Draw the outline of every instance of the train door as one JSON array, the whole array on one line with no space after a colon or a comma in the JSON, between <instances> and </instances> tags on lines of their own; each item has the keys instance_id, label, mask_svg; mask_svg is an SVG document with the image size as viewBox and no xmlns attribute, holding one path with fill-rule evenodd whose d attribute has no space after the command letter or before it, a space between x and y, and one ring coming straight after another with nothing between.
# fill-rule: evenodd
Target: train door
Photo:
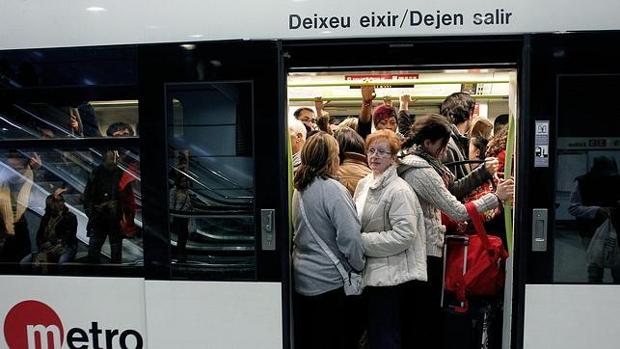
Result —
<instances>
[{"instance_id":1,"label":"train door","mask_svg":"<svg viewBox=\"0 0 620 349\"><path fill-rule=\"evenodd\" d=\"M234 347L273 348L287 346L288 258L288 232L286 188L287 169L283 119L279 92L280 56L277 42L229 42L158 45L141 47L139 53L141 68L140 90L144 102L140 110L144 118L142 129L148 139L144 143L156 174L145 187L154 208L149 219L157 225L147 247L146 304L150 348L191 347L230 348Z\"/></svg>"},{"instance_id":2,"label":"train door","mask_svg":"<svg viewBox=\"0 0 620 349\"><path fill-rule=\"evenodd\" d=\"M513 133L518 125L518 82L521 78L522 52L521 38L503 37L481 38L416 38L385 40L342 41L285 43L284 50L288 75L287 96L289 104L289 118L297 110L304 107L314 109L316 97L322 97L319 103L328 114L332 123L347 122L349 116L358 117L361 105L360 85L373 84L376 94L375 106L388 102L397 108L401 108L399 97L404 94L410 95L409 112L413 114L438 113L440 105L444 98L454 92L467 92L474 96L478 106L475 115L493 121L501 114L511 115L514 122ZM518 274L519 267L512 252L507 265L508 270L504 297L502 341L505 349L511 346L513 319L513 275ZM520 225L514 225L515 237L519 234ZM496 319L495 325L501 323L502 319Z\"/></svg>"},{"instance_id":3,"label":"train door","mask_svg":"<svg viewBox=\"0 0 620 349\"><path fill-rule=\"evenodd\" d=\"M620 160L620 125L617 105L620 80L618 33L596 33L540 35L526 37L523 87L528 93L521 105L524 117L521 142L523 151L519 161L521 187L518 196L523 208L516 214L523 232L518 242L519 283L522 296L517 301L517 312L523 315L521 335L517 336L517 348L616 348L620 339L620 326L617 320L619 306L620 274L618 259L617 217L620 194L618 167Z\"/></svg>"}]
</instances>

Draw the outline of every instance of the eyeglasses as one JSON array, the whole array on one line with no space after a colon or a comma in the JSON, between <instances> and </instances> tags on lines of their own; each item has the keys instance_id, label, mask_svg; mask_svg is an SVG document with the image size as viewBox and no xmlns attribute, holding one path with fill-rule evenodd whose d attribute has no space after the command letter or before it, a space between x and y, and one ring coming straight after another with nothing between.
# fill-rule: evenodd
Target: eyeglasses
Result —
<instances>
[{"instance_id":1,"label":"eyeglasses","mask_svg":"<svg viewBox=\"0 0 620 349\"><path fill-rule=\"evenodd\" d=\"M387 157L392 155L392 152L386 150L380 149L371 148L367 150L367 155L370 156L374 155L378 157Z\"/></svg>"}]
</instances>

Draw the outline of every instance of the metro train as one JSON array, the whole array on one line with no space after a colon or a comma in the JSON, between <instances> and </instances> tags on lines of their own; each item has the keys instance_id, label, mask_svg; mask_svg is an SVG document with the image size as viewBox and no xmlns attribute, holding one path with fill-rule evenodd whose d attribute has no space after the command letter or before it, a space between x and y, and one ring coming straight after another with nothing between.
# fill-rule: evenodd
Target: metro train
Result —
<instances>
[{"instance_id":1,"label":"metro train","mask_svg":"<svg viewBox=\"0 0 620 349\"><path fill-rule=\"evenodd\" d=\"M170 4L143 2L130 5L112 0L56 4L9 0L0 15L0 177L1 202L13 200L14 206L0 209L3 218L0 305L0 322L4 330L0 348L292 348L291 277L291 176L287 121L298 107L313 107L315 97L321 96L334 122L359 113L361 84L375 85L378 101L411 94L414 114L437 112L440 103L449 93L467 91L476 99L478 117L491 119L508 113L515 123L514 174L516 187L503 307L502 348L616 348L620 337L616 311L620 306L615 268L605 268L597 280L588 272L587 239L580 231L580 223L571 212L577 178L590 173L598 158L620 161L620 116L613 105L620 82L620 28L617 23L620 4L607 0L578 5L555 0L544 7L530 0L517 4L502 0L489 9L483 0L465 4L450 1L413 8L405 1L390 1L379 9L368 1L344 1L340 7L324 1L269 1L260 5L247 1L216 6L186 0ZM132 228L123 232L121 263L113 263L113 249L108 241L99 252L88 251L92 237L83 192L111 150L116 156L114 165L129 184L131 199L121 217ZM23 262L23 256L37 253L36 233L46 210L46 199L59 190L77 221L77 250L72 260L64 264ZM7 256L7 241L15 239L7 217L22 223L22 256ZM320 27L332 17L350 19L348 26ZM187 197L192 208L181 208L174 200ZM370 25L391 10L384 26ZM175 230L174 220L190 226L186 232ZM129 132L113 135L121 123ZM22 187L27 199L16 201Z\"/></svg>"}]
</instances>

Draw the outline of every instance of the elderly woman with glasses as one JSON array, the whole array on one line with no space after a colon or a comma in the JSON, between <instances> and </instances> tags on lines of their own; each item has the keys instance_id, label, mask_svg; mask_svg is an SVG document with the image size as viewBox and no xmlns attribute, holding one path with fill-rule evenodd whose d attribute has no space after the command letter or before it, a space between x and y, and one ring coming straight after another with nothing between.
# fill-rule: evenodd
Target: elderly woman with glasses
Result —
<instances>
[{"instance_id":1,"label":"elderly woman with glasses","mask_svg":"<svg viewBox=\"0 0 620 349\"><path fill-rule=\"evenodd\" d=\"M378 348L385 349L414 347L412 335L417 332L414 327L415 309L413 305L421 282L427 281L424 220L418 199L408 184L396 174L397 153L400 149L400 142L396 134L389 130L380 130L368 136L366 142L368 163L372 172L359 182L354 197L362 226L362 239L367 259L364 275L365 293L367 303L368 327L368 339L370 348Z\"/></svg>"}]
</instances>

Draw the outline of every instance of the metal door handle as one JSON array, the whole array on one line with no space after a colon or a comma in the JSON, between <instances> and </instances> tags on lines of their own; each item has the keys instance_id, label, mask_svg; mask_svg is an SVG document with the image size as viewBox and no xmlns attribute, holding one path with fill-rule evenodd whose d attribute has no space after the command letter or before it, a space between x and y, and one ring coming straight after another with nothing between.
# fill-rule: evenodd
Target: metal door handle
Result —
<instances>
[{"instance_id":1,"label":"metal door handle","mask_svg":"<svg viewBox=\"0 0 620 349\"><path fill-rule=\"evenodd\" d=\"M273 251L276 249L275 240L275 226L274 222L275 216L275 209L261 209L261 242L262 250L267 251Z\"/></svg>"},{"instance_id":2,"label":"metal door handle","mask_svg":"<svg viewBox=\"0 0 620 349\"><path fill-rule=\"evenodd\" d=\"M547 252L547 237L548 215L548 210L545 208L537 208L533 209L532 224L532 251L537 252Z\"/></svg>"}]
</instances>

